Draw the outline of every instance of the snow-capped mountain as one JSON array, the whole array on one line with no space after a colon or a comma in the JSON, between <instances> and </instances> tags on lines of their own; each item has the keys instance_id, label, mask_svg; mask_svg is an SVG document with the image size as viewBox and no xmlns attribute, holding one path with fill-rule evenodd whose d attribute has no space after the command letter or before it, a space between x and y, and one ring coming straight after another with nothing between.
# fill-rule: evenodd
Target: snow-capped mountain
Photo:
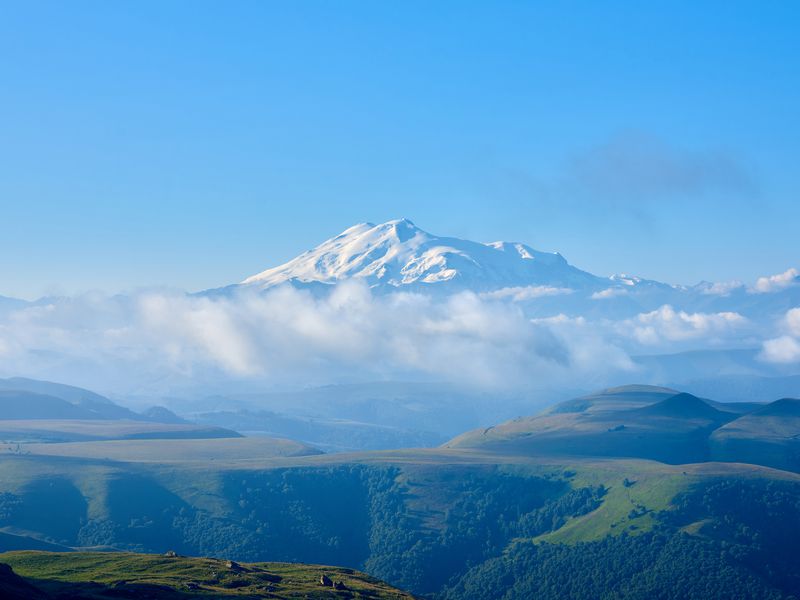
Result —
<instances>
[{"instance_id":1,"label":"snow-capped mountain","mask_svg":"<svg viewBox=\"0 0 800 600\"><path fill-rule=\"evenodd\" d=\"M456 238L438 236L425 232L405 218L376 225L369 223L358 224L311 250L282 265L269 269L245 279L241 285L266 289L284 283L302 286L315 283L332 284L353 278L363 280L372 288L394 289L447 288L448 292L456 288L483 291L522 286L551 286L555 288L598 288L610 282L572 266L558 253L540 252L524 244L504 242L480 243Z\"/></svg>"},{"instance_id":2,"label":"snow-capped mountain","mask_svg":"<svg viewBox=\"0 0 800 600\"><path fill-rule=\"evenodd\" d=\"M250 290L268 290L284 284L322 294L338 283L350 280L364 281L376 295L400 290L433 294L471 291L492 299L512 301L524 305L527 313L535 317L566 315L616 319L653 311L667 305L679 311L734 312L759 318L767 314L781 314L791 307L800 304L800 278L793 268L783 274L759 279L753 287L738 283L700 283L694 286L673 285L626 274L601 277L574 267L559 253L541 252L519 242L499 242L483 243L428 233L404 218L376 225L369 223L358 224L284 264L256 274L237 284L203 292L199 295L215 296Z\"/></svg>"}]
</instances>

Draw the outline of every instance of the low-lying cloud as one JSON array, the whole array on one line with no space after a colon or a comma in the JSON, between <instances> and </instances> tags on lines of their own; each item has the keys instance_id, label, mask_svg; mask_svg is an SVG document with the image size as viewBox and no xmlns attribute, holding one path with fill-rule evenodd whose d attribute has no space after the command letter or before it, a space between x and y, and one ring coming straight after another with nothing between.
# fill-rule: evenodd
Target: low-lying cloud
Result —
<instances>
[{"instance_id":1,"label":"low-lying cloud","mask_svg":"<svg viewBox=\"0 0 800 600\"><path fill-rule=\"evenodd\" d=\"M800 342L792 336L782 336L781 337L765 341L763 345L762 354L762 358L769 362L780 364L788 364L800 362Z\"/></svg>"},{"instance_id":2,"label":"low-lying cloud","mask_svg":"<svg viewBox=\"0 0 800 600\"><path fill-rule=\"evenodd\" d=\"M590 297L590 299L595 300L600 300L609 299L629 294L628 293L628 290L620 287L612 287L593 293Z\"/></svg>"},{"instance_id":3,"label":"low-lying cloud","mask_svg":"<svg viewBox=\"0 0 800 600\"><path fill-rule=\"evenodd\" d=\"M722 282L716 282L710 283L703 287L702 292L705 295L720 296L727 296L736 291L742 290L746 287L745 284L737 280L732 281Z\"/></svg>"},{"instance_id":4,"label":"low-lying cloud","mask_svg":"<svg viewBox=\"0 0 800 600\"><path fill-rule=\"evenodd\" d=\"M463 292L444 297L402 292L375 295L362 281L339 284L322 296L286 285L263 293L248 291L228 296L194 296L162 290L115 296L86 295L18 309L0 315L0 376L18 375L70 382L131 395L201 385L207 381L302 387L341 382L397 379L450 381L488 389L534 386L592 385L635 378L636 366L629 355L736 344L759 328L737 312L687 312L668 305L630 317L615 319L563 314L531 319L520 300L545 296L574 297L562 288L515 288L488 295ZM763 358L774 363L794 360L793 341L800 339L800 308L787 313L778 332L763 346Z\"/></svg>"},{"instance_id":5,"label":"low-lying cloud","mask_svg":"<svg viewBox=\"0 0 800 600\"><path fill-rule=\"evenodd\" d=\"M770 276L766 276L758 278L752 290L757 293L771 293L778 292L793 286L800 285L800 271L795 268L791 268L782 273Z\"/></svg>"},{"instance_id":6,"label":"low-lying cloud","mask_svg":"<svg viewBox=\"0 0 800 600\"><path fill-rule=\"evenodd\" d=\"M365 285L355 282L337 285L323 298L285 285L265 293L243 293L229 297L206 297L159 291L112 297L85 296L15 311L0 321L0 356L5 374L59 379L63 372L89 374L79 380L106 375L122 387L123 379L159 380L217 376L309 386L341 380L422 376L492 387L543 381L599 367L599 359L589 359L590 348L605 356L616 355L618 364L625 366L626 354L587 332L561 331L557 323L540 323L527 318L513 300L517 291L500 300L466 292L439 299L412 293L373 295Z\"/></svg>"},{"instance_id":7,"label":"low-lying cloud","mask_svg":"<svg viewBox=\"0 0 800 600\"><path fill-rule=\"evenodd\" d=\"M800 306L787 311L779 324L780 336L766 340L762 345L760 356L763 361L781 365L800 363Z\"/></svg>"},{"instance_id":8,"label":"low-lying cloud","mask_svg":"<svg viewBox=\"0 0 800 600\"><path fill-rule=\"evenodd\" d=\"M628 320L622 323L623 330L628 330L637 341L647 345L657 344L667 341L678 342L701 338L705 338L709 342L728 337L733 331L740 330L748 325L748 319L735 312L704 313L700 312L690 313L678 310L669 305L664 305L658 309L650 312L638 314L636 318Z\"/></svg>"},{"instance_id":9,"label":"low-lying cloud","mask_svg":"<svg viewBox=\"0 0 800 600\"><path fill-rule=\"evenodd\" d=\"M518 302L522 302L544 297L564 295L573 293L575 291L569 288L548 286L518 286L502 288L501 289L482 293L480 297L496 300L502 300L506 299Z\"/></svg>"}]
</instances>

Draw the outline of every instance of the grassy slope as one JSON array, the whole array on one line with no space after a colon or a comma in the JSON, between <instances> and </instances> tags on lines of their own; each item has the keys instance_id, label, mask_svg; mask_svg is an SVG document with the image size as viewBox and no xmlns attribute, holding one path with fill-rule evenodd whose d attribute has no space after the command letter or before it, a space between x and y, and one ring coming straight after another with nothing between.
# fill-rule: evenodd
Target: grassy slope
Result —
<instances>
[{"instance_id":1,"label":"grassy slope","mask_svg":"<svg viewBox=\"0 0 800 600\"><path fill-rule=\"evenodd\" d=\"M50 444L25 444L24 450L34 455L98 459L141 463L177 463L188 462L261 460L271 457L287 457L320 454L320 451L306 444L286 439L259 437L243 438L170 440L119 440Z\"/></svg>"},{"instance_id":2,"label":"grassy slope","mask_svg":"<svg viewBox=\"0 0 800 600\"><path fill-rule=\"evenodd\" d=\"M34 482L57 477L67 478L88 501L88 516L101 519L110 513L106 498L108 482L126 474L145 477L192 505L214 514L224 514L230 511L230 499L226 498L221 482L225 474L286 468L308 468L355 464L393 465L401 469L400 479L407 485L409 493L404 501L430 525L434 525L448 507L451 482L462 472L495 469L504 472L568 480L572 488L603 485L608 490L602 505L590 514L569 520L561 529L541 537L546 541L570 543L597 539L604 536L646 531L652 527L654 513L669 509L673 497L699 482L716 477L755 477L800 480L800 476L767 468L733 463L707 463L675 466L644 460L508 456L486 453L446 449L362 453L350 455L330 455L250 458L238 460L230 457L217 461L191 461L164 451L165 460L156 462L126 463L81 457L25 456L0 457L0 491L22 492ZM15 534L36 536L35 532L8 531ZM634 484L625 486L625 479Z\"/></svg>"},{"instance_id":3,"label":"grassy slope","mask_svg":"<svg viewBox=\"0 0 800 600\"><path fill-rule=\"evenodd\" d=\"M538 415L516 419L492 427L465 432L444 445L450 448L469 448L503 454L632 457L652 459L672 464L693 463L707 461L741 462L800 472L800 400L784 399L768 404L733 404L708 401L686 394L669 395L672 391L644 386L627 386L563 402Z\"/></svg>"},{"instance_id":4,"label":"grassy slope","mask_svg":"<svg viewBox=\"0 0 800 600\"><path fill-rule=\"evenodd\" d=\"M232 430L217 427L189 424L170 424L128 420L98 420L56 419L21 419L19 420L0 420L0 439L10 443L33 441L62 442L119 439L189 439L238 438L242 435Z\"/></svg>"},{"instance_id":5,"label":"grassy slope","mask_svg":"<svg viewBox=\"0 0 800 600\"><path fill-rule=\"evenodd\" d=\"M411 595L404 593L362 573L348 569L310 565L279 563L264 563L242 564L240 569L228 567L226 561L204 558L168 557L156 555L121 553L82 553L8 552L0 555L0 562L9 564L16 573L50 594L66 593L91 598L111 597L102 593L108 589L116 589L116 596L122 590L156 593L158 598L187 597L308 598L333 598L412 599ZM344 583L350 592L336 592L319 584L321 574ZM189 589L188 583L197 585L197 589Z\"/></svg>"},{"instance_id":6,"label":"grassy slope","mask_svg":"<svg viewBox=\"0 0 800 600\"><path fill-rule=\"evenodd\" d=\"M573 543L597 540L609 535L636 534L651 530L656 523L656 515L659 511L670 510L675 497L702 482L718 478L748 478L800 481L800 475L759 466L734 463L706 463L682 465L667 465L653 461L639 460L610 460L576 462L573 466L576 475L572 481L573 487L604 485L607 491L601 506L589 514L568 520L566 524L556 531L541 536L536 540L557 543Z\"/></svg>"},{"instance_id":7,"label":"grassy slope","mask_svg":"<svg viewBox=\"0 0 800 600\"><path fill-rule=\"evenodd\" d=\"M710 439L712 458L719 460L729 460L736 459L770 466L781 469L800 471L800 400L782 399L766 405L752 413L739 418L714 431Z\"/></svg>"}]
</instances>

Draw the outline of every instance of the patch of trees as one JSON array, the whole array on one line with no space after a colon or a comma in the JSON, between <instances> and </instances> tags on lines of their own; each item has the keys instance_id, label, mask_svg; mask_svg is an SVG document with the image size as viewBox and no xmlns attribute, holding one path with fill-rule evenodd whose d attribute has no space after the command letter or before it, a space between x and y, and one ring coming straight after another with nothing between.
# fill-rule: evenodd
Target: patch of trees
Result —
<instances>
[{"instance_id":1,"label":"patch of trees","mask_svg":"<svg viewBox=\"0 0 800 600\"><path fill-rule=\"evenodd\" d=\"M800 568L796 560L800 546L800 485L786 482L732 479L705 484L676 499L675 509L658 514L659 524L654 531L635 536L625 535L572 545L517 543L506 553L492 558L475 567L437 596L441 600L459 600L535 598L543 600L564 598L614 600L622 599L697 600L736 599L794 600L800 596ZM693 523L698 529L696 534L687 534L685 528Z\"/></svg>"}]
</instances>

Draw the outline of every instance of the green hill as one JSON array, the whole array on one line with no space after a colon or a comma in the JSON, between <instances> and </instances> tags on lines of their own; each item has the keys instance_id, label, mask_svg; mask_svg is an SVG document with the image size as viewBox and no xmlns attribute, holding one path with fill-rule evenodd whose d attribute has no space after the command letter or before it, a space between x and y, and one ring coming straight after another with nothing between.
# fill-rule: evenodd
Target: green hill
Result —
<instances>
[{"instance_id":1,"label":"green hill","mask_svg":"<svg viewBox=\"0 0 800 600\"><path fill-rule=\"evenodd\" d=\"M793 471L800 471L800 400L787 398L775 401L749 414L743 416L717 429L710 435L711 457L715 460L734 461L760 464Z\"/></svg>"},{"instance_id":2,"label":"green hill","mask_svg":"<svg viewBox=\"0 0 800 600\"><path fill-rule=\"evenodd\" d=\"M454 597L461 583L476 578L478 565L488 565L532 542L538 548L592 548L597 560L612 560L603 548L609 539L665 535L652 542L660 547L685 534L698 544L725 523L723 499L702 505L709 491L720 485L738 485L735 497L760 507L764 493L777 512L766 517L769 527L800 532L800 507L781 507L778 497L800 498L800 475L749 465L712 463L676 466L651 461L585 458L564 459L440 449L334 455L255 457L244 453L221 460L190 460L164 452L164 460L117 461L83 456L9 455L0 457L0 530L20 542L51 544L83 551L93 548L162 554L169 549L187 555L252 562L273 561L339 565L367 572L398 587L429 598ZM767 563L797 544L771 540L762 523L749 524L748 535L759 535L758 546L745 548ZM722 531L719 543L742 544L735 531ZM559 570L564 564L555 559L551 569ZM164 441L144 441L155 449Z\"/></svg>"},{"instance_id":3,"label":"green hill","mask_svg":"<svg viewBox=\"0 0 800 600\"><path fill-rule=\"evenodd\" d=\"M691 463L712 460L758 464L796 471L800 470L800 401L786 399L767 405L752 403L724 404L668 389L645 386L626 386L567 401L535 416L516 419L496 426L464 433L444 445L449 448L468 448L507 454L524 454L534 456L578 456L646 458L673 464Z\"/></svg>"},{"instance_id":4,"label":"green hill","mask_svg":"<svg viewBox=\"0 0 800 600\"><path fill-rule=\"evenodd\" d=\"M16 377L7 379L0 379L0 392L11 394L27 399L27 404L24 408L27 416L19 417L10 416L6 411L6 405L0 393L0 418L65 418L130 419L135 420L144 418L133 411L116 404L106 397L85 389L58 383ZM74 407L73 412L75 416L55 414L49 410L53 399L57 399ZM63 404L58 411L64 411Z\"/></svg>"},{"instance_id":5,"label":"green hill","mask_svg":"<svg viewBox=\"0 0 800 600\"><path fill-rule=\"evenodd\" d=\"M20 419L93 419L96 415L90 409L74 404L57 397L25 391L11 390L0 390L0 418L13 420Z\"/></svg>"},{"instance_id":6,"label":"green hill","mask_svg":"<svg viewBox=\"0 0 800 600\"><path fill-rule=\"evenodd\" d=\"M29 442L41 442L48 443L57 442L152 439L195 439L236 438L243 437L239 433L232 430L219 427L190 424L174 424L127 420L92 419L88 420L68 419L36 418L38 419L18 419L0 420L0 440L6 443Z\"/></svg>"},{"instance_id":7,"label":"green hill","mask_svg":"<svg viewBox=\"0 0 800 600\"><path fill-rule=\"evenodd\" d=\"M48 442L82 441L108 439L193 438L240 437L238 433L230 429L207 424L190 424L166 408L155 406L140 414L118 405L107 398L88 390L62 384L23 378L0 379L0 440L19 442L41 441Z\"/></svg>"},{"instance_id":8,"label":"green hill","mask_svg":"<svg viewBox=\"0 0 800 600\"><path fill-rule=\"evenodd\" d=\"M11 552L0 555L0 591L6 600L70 598L84 600L97 600L115 598L156 598L168 600L182 600L190 598L243 598L252 599L335 598L411 600L412 596L364 574L350 569L312 565L280 563L239 563L215 559L121 553L73 553ZM330 585L322 585L323 576L330 581Z\"/></svg>"},{"instance_id":9,"label":"green hill","mask_svg":"<svg viewBox=\"0 0 800 600\"><path fill-rule=\"evenodd\" d=\"M303 443L285 439L261 437L201 437L202 430L197 432L190 430L192 437L184 439L168 439L166 435L161 438L155 436L117 440L63 443L27 443L20 447L29 455L112 461L178 464L185 463L206 464L212 461L242 463L249 460L259 463L267 459L277 457L296 457L322 454L320 450Z\"/></svg>"},{"instance_id":10,"label":"green hill","mask_svg":"<svg viewBox=\"0 0 800 600\"><path fill-rule=\"evenodd\" d=\"M543 412L542 414L577 413L590 413L629 409L646 406L680 393L673 389L646 385L628 385L606 389L589 395L559 403Z\"/></svg>"},{"instance_id":11,"label":"green hill","mask_svg":"<svg viewBox=\"0 0 800 600\"><path fill-rule=\"evenodd\" d=\"M93 551L163 554L170 549L184 555L250 562L274 561L309 564L336 564L363 572L420 596L437 600L596 598L747 598L790 599L800 587L800 570L790 558L800 553L800 474L742 462L707 462L721 431L746 432L762 440L791 438L796 403L790 400L757 407L746 415L692 395L639 386L609 390L566 403L546 413L460 436L461 443L442 448L326 455L297 442L260 438L170 440L148 439L7 445L0 455L0 548ZM141 578L152 577L156 566L142 569Z\"/></svg>"},{"instance_id":12,"label":"green hill","mask_svg":"<svg viewBox=\"0 0 800 600\"><path fill-rule=\"evenodd\" d=\"M644 417L663 417L686 420L697 419L705 420L714 423L724 423L734 418L731 414L714 408L710 403L688 393L678 393L652 404L636 409L629 414Z\"/></svg>"}]
</instances>

